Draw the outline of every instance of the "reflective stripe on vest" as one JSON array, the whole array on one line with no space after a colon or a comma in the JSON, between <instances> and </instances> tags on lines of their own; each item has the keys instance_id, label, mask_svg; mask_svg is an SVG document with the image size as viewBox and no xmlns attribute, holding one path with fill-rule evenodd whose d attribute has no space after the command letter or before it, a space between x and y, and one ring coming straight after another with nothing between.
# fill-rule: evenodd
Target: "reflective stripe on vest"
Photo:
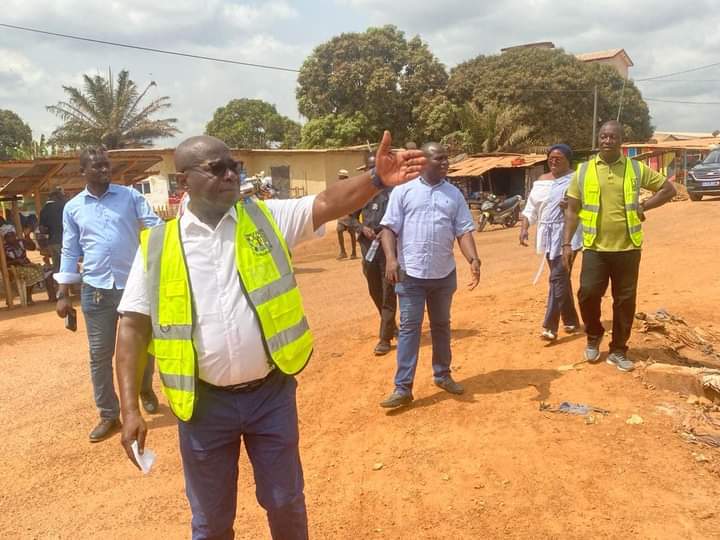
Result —
<instances>
[{"instance_id":1,"label":"reflective stripe on vest","mask_svg":"<svg viewBox=\"0 0 720 540\"><path fill-rule=\"evenodd\" d=\"M577 169L578 185L581 196L581 207L579 215L583 229L583 244L585 248L591 248L597 236L597 223L600 210L600 187L597 172L597 156L589 161L580 164ZM623 192L626 220L629 236L634 246L641 247L643 238L641 222L638 212L642 169L640 163L630 158L626 158L623 182ZM627 166L628 161L631 166Z\"/></svg>"},{"instance_id":2,"label":"reflective stripe on vest","mask_svg":"<svg viewBox=\"0 0 720 540\"><path fill-rule=\"evenodd\" d=\"M264 203L247 199L236 206L237 218L235 241L236 267L243 291L257 318L266 350L273 363L284 373L295 374L304 368L312 352L313 341L303 309L286 244L272 216ZM194 317L191 285L182 247L179 221L175 219L141 234L141 244L146 263L153 335L150 351L155 355L162 385L173 412L182 420L190 420L196 400L197 358L192 339Z\"/></svg>"}]
</instances>

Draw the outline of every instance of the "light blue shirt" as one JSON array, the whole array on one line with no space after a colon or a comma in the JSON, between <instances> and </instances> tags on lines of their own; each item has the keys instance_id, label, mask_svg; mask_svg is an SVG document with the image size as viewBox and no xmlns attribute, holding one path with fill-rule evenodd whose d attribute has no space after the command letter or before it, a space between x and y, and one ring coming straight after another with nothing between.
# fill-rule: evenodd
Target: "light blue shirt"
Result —
<instances>
[{"instance_id":1,"label":"light blue shirt","mask_svg":"<svg viewBox=\"0 0 720 540\"><path fill-rule=\"evenodd\" d=\"M380 224L390 229L398 236L398 262L408 276L423 279L439 279L448 276L455 268L453 249L456 238L474 230L475 226L467 204L461 191L446 180L432 186L425 182L421 177L395 188L391 193L386 212Z\"/></svg>"},{"instance_id":2,"label":"light blue shirt","mask_svg":"<svg viewBox=\"0 0 720 540\"><path fill-rule=\"evenodd\" d=\"M110 183L107 191L99 199L85 189L66 204L63 213L63 240L60 269L54 276L58 283L63 284L82 282L97 288L108 289L124 289L139 243L139 231L144 227L151 227L162 223L161 219L155 214L144 197L133 188ZM83 276L77 273L77 263L83 257Z\"/></svg>"}]
</instances>

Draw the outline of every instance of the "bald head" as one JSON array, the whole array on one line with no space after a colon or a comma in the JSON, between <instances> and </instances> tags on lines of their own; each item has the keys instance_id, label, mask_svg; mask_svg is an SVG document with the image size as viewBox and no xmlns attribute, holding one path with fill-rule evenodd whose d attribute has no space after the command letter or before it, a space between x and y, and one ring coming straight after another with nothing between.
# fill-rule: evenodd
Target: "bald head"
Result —
<instances>
[{"instance_id":1,"label":"bald head","mask_svg":"<svg viewBox=\"0 0 720 540\"><path fill-rule=\"evenodd\" d=\"M423 177L425 181L431 184L436 184L443 180L447 174L449 164L447 150L442 144L435 142L430 142L423 145L421 149L424 153L427 159L426 169L423 173Z\"/></svg>"},{"instance_id":2,"label":"bald head","mask_svg":"<svg viewBox=\"0 0 720 540\"><path fill-rule=\"evenodd\" d=\"M228 146L221 140L215 137L205 135L191 137L185 140L178 145L175 151L174 156L175 169L179 172L185 171L206 161L219 156L229 151Z\"/></svg>"},{"instance_id":3,"label":"bald head","mask_svg":"<svg viewBox=\"0 0 720 540\"><path fill-rule=\"evenodd\" d=\"M442 144L435 142L428 142L422 146L421 150L424 152L427 157L438 152L446 152L445 148Z\"/></svg>"}]
</instances>

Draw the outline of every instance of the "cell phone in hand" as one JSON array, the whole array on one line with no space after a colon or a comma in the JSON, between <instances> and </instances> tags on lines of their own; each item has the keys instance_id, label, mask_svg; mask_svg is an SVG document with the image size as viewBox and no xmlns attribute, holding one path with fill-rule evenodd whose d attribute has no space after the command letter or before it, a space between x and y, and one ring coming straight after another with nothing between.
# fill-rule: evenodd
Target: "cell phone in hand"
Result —
<instances>
[{"instance_id":1,"label":"cell phone in hand","mask_svg":"<svg viewBox=\"0 0 720 540\"><path fill-rule=\"evenodd\" d=\"M77 329L77 317L75 309L70 309L68 313L65 318L65 328L71 331L75 332Z\"/></svg>"}]
</instances>

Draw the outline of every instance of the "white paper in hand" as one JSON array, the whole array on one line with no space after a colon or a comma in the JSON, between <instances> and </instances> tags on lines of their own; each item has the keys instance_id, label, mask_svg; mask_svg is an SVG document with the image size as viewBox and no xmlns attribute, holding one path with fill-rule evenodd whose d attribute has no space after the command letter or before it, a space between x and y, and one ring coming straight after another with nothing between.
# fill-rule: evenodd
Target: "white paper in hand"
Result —
<instances>
[{"instance_id":1,"label":"white paper in hand","mask_svg":"<svg viewBox=\"0 0 720 540\"><path fill-rule=\"evenodd\" d=\"M147 475L150 471L154 463L156 458L156 454L151 450L145 447L143 454L139 454L137 441L133 441L131 447L133 451L134 456L143 473Z\"/></svg>"}]
</instances>

